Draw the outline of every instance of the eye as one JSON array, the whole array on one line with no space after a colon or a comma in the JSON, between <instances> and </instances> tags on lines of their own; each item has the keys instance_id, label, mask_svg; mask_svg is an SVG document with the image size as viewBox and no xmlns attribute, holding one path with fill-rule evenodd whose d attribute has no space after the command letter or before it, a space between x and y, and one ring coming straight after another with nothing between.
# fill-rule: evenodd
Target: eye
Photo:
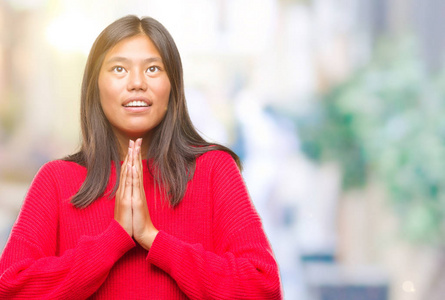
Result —
<instances>
[{"instance_id":1,"label":"eye","mask_svg":"<svg viewBox=\"0 0 445 300\"><path fill-rule=\"evenodd\" d=\"M155 73L161 70L160 69L158 66L152 66L148 68L147 71L149 73Z\"/></svg>"},{"instance_id":2,"label":"eye","mask_svg":"<svg viewBox=\"0 0 445 300\"><path fill-rule=\"evenodd\" d=\"M117 73L122 73L126 71L124 67L120 66L116 66L112 68L112 72L113 71Z\"/></svg>"}]
</instances>

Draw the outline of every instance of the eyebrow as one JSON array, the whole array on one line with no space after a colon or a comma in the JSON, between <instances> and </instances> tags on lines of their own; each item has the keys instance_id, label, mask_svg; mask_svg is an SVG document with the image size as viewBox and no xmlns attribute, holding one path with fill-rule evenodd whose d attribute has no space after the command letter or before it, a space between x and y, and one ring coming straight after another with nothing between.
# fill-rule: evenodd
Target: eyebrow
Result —
<instances>
[{"instance_id":1,"label":"eyebrow","mask_svg":"<svg viewBox=\"0 0 445 300\"><path fill-rule=\"evenodd\" d=\"M119 62L126 63L131 62L131 60L125 57L117 56L115 56L104 62L105 64L109 64ZM151 58L147 58L142 61L143 63L147 63L158 62L162 63L162 58L158 57L149 57Z\"/></svg>"}]
</instances>

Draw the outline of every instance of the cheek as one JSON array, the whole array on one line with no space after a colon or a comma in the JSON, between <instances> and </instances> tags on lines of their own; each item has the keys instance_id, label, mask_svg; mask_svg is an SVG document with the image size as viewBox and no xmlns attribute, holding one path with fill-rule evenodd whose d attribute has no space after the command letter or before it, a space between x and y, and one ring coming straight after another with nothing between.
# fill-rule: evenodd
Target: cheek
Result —
<instances>
[{"instance_id":1,"label":"cheek","mask_svg":"<svg viewBox=\"0 0 445 300\"><path fill-rule=\"evenodd\" d=\"M106 99L107 89L107 85L104 79L104 78L101 77L103 76L99 76L98 81L98 85L100 100L101 104L103 104L105 99Z\"/></svg>"},{"instance_id":2,"label":"cheek","mask_svg":"<svg viewBox=\"0 0 445 300\"><path fill-rule=\"evenodd\" d=\"M164 105L166 110L167 110L169 100L171 91L171 86L169 82L168 82L160 85L159 84L158 91L158 95L160 99L161 101L162 99L163 105Z\"/></svg>"},{"instance_id":3,"label":"cheek","mask_svg":"<svg viewBox=\"0 0 445 300\"><path fill-rule=\"evenodd\" d=\"M108 80L105 78L100 78L99 76L98 85L99 90L100 102L104 110L106 109L107 104L113 102L113 101L117 94L117 89L113 83L113 81Z\"/></svg>"}]
</instances>

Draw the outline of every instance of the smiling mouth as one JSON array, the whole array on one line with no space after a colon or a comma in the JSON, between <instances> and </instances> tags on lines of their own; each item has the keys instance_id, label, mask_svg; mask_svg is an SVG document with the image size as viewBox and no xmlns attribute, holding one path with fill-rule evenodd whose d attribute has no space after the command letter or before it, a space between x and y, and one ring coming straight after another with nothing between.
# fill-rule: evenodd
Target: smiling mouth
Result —
<instances>
[{"instance_id":1,"label":"smiling mouth","mask_svg":"<svg viewBox=\"0 0 445 300\"><path fill-rule=\"evenodd\" d=\"M147 107L152 106L147 103L143 101L132 101L124 105L124 107Z\"/></svg>"}]
</instances>

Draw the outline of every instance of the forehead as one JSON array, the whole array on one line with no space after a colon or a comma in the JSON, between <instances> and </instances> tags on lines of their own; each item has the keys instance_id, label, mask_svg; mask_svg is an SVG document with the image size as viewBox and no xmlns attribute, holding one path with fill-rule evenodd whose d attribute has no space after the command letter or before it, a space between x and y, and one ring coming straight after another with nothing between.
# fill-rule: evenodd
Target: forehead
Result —
<instances>
[{"instance_id":1,"label":"forehead","mask_svg":"<svg viewBox=\"0 0 445 300\"><path fill-rule=\"evenodd\" d=\"M120 57L132 60L144 60L148 58L161 58L159 51L149 37L143 34L129 37L122 40L112 47L107 53L104 59L104 63L116 57Z\"/></svg>"}]
</instances>

